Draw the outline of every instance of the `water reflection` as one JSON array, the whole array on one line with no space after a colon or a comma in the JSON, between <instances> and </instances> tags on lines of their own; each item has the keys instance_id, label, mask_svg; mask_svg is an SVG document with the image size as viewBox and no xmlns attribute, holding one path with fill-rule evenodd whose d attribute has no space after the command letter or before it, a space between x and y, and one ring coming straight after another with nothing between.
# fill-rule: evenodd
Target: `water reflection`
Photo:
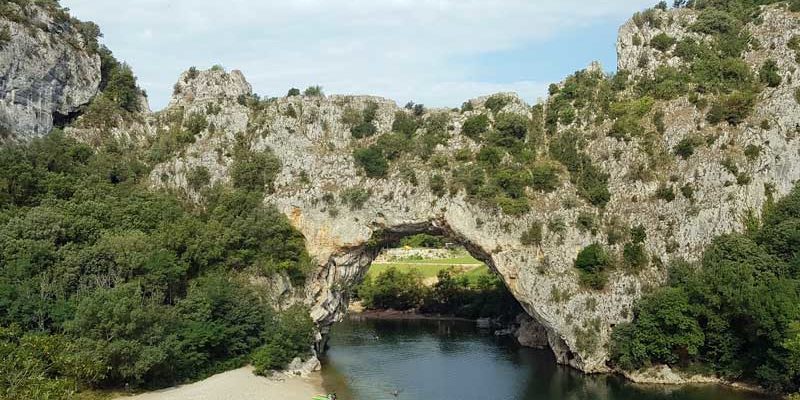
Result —
<instances>
[{"instance_id":1,"label":"water reflection","mask_svg":"<svg viewBox=\"0 0 800 400\"><path fill-rule=\"evenodd\" d=\"M418 400L715 400L752 400L761 398L751 394L714 386L696 387L643 387L631 384L615 376L603 375L588 376L570 368L556 365L551 351L520 348L509 338L498 338L488 332L480 332L473 323L456 321L406 320L343 321L334 327L330 343L331 347L323 363L324 383L328 391L336 391L343 400L394 400L393 390L401 390L399 399Z\"/></svg>"}]
</instances>

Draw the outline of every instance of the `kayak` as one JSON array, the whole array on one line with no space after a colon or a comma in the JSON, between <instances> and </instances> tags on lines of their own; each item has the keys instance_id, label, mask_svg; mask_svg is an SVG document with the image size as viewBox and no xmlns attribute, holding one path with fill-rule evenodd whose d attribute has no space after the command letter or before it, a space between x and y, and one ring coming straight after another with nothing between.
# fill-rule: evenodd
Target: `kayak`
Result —
<instances>
[{"instance_id":1,"label":"kayak","mask_svg":"<svg viewBox=\"0 0 800 400\"><path fill-rule=\"evenodd\" d=\"M316 395L310 400L329 400L332 398L327 395Z\"/></svg>"}]
</instances>

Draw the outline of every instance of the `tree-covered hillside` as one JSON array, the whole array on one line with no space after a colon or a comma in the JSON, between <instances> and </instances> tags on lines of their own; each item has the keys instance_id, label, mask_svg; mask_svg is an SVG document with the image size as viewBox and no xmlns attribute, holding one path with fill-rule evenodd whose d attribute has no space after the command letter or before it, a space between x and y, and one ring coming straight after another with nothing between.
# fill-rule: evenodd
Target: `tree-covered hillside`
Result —
<instances>
[{"instance_id":1,"label":"tree-covered hillside","mask_svg":"<svg viewBox=\"0 0 800 400\"><path fill-rule=\"evenodd\" d=\"M796 391L800 386L800 186L790 195L767 208L761 221L752 220L748 232L717 237L697 264L676 263L671 267L668 285L642 298L636 309L633 323L617 326L614 333L613 352L614 363L623 369L632 370L656 364L666 364L684 369L714 373L731 380L746 380L776 391Z\"/></svg>"},{"instance_id":2,"label":"tree-covered hillside","mask_svg":"<svg viewBox=\"0 0 800 400\"><path fill-rule=\"evenodd\" d=\"M142 182L149 169L128 152L108 148L96 150L56 133L22 146L8 146L0 150L0 355L0 398L17 399L65 398L73 391L94 388L170 385L254 360L259 368L278 368L310 349L312 325L307 311L299 308L280 313L273 312L268 290L250 283L252 277L270 277L282 272L301 285L310 262L302 238L280 213L261 204L261 193L217 187L208 191L204 205L191 205L173 193L149 191Z\"/></svg>"}]
</instances>

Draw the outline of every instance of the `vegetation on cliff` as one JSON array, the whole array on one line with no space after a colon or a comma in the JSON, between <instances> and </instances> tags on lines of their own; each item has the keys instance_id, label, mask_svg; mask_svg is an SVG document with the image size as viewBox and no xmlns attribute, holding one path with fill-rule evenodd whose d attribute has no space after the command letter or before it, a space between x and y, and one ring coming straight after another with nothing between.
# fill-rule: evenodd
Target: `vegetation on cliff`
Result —
<instances>
[{"instance_id":1,"label":"vegetation on cliff","mask_svg":"<svg viewBox=\"0 0 800 400\"><path fill-rule=\"evenodd\" d=\"M750 381L776 391L796 391L800 382L800 254L800 186L788 196L767 207L759 224L753 223L747 232L717 237L697 264L677 262L671 266L668 285L658 289L642 298L636 308L633 323L616 326L612 350L613 361L621 368L632 370L656 364L666 364L683 369L692 369L716 373L726 379Z\"/></svg>"}]
</instances>

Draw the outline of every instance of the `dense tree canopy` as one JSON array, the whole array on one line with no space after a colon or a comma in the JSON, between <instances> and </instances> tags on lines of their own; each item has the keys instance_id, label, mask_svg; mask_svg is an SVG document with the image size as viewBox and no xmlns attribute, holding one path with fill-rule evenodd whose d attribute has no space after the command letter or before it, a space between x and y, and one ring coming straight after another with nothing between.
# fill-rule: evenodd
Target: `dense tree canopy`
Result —
<instances>
[{"instance_id":1,"label":"dense tree canopy","mask_svg":"<svg viewBox=\"0 0 800 400\"><path fill-rule=\"evenodd\" d=\"M60 398L77 388L135 385L157 386L172 384L246 362L254 351L275 342L292 345L274 361L262 350L255 363L275 369L308 348L311 323L281 322L288 318L302 321L307 312L295 309L293 316L274 314L266 296L248 283L247 276L271 276L280 271L301 284L310 263L302 238L280 212L261 205L262 193L216 187L207 191L204 208L191 207L174 194L147 190L142 183L149 170L125 151L114 151L115 145L97 152L57 132L24 146L8 146L0 150L0 274L0 374L0 397L13 399Z\"/></svg>"}]
</instances>

